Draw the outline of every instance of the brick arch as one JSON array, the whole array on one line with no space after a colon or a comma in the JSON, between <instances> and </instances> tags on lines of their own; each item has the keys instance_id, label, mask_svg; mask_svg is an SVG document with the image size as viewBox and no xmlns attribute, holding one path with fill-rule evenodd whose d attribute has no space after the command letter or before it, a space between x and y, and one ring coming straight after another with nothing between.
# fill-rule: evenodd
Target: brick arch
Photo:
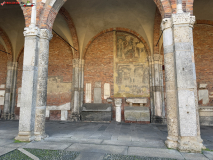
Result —
<instances>
[{"instance_id":1,"label":"brick arch","mask_svg":"<svg viewBox=\"0 0 213 160\"><path fill-rule=\"evenodd\" d=\"M197 19L196 24L201 24L212 25L213 27L213 21L209 20L198 20Z\"/></svg>"},{"instance_id":2,"label":"brick arch","mask_svg":"<svg viewBox=\"0 0 213 160\"><path fill-rule=\"evenodd\" d=\"M171 1L173 0L154 0L154 1L158 8L161 14L161 17L164 18L170 18L173 12L172 3ZM177 7L175 6L174 5L173 3L173 6L174 7ZM176 2L175 3L176 5Z\"/></svg>"},{"instance_id":3,"label":"brick arch","mask_svg":"<svg viewBox=\"0 0 213 160\"><path fill-rule=\"evenodd\" d=\"M62 6L60 10L59 11L59 12L64 18L67 23L70 30L70 32L72 37L73 43L73 45L76 50L74 50L73 58L80 58L79 49L79 45L76 29L74 23L68 11L63 7Z\"/></svg>"},{"instance_id":4,"label":"brick arch","mask_svg":"<svg viewBox=\"0 0 213 160\"><path fill-rule=\"evenodd\" d=\"M85 59L85 56L87 51L89 47L95 39L102 35L103 34L109 32L116 31L120 31L129 33L135 36L140 40L142 41L145 47L146 51L148 55L151 55L150 49L148 45L145 40L144 40L142 36L141 36L136 32L130 29L118 27L116 28L112 28L104 30L99 33L90 40L85 48L84 52L83 53L82 59Z\"/></svg>"},{"instance_id":5,"label":"brick arch","mask_svg":"<svg viewBox=\"0 0 213 160\"><path fill-rule=\"evenodd\" d=\"M0 35L4 41L7 48L7 52L11 54L7 54L7 57L9 61L12 61L13 59L13 51L12 44L10 40L5 31L1 28L0 29Z\"/></svg>"}]
</instances>

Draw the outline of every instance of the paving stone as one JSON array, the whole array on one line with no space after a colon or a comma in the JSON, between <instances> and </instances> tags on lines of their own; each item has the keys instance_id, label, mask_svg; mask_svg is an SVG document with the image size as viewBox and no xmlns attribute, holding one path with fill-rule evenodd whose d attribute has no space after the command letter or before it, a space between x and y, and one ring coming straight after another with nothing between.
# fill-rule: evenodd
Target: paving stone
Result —
<instances>
[{"instance_id":1,"label":"paving stone","mask_svg":"<svg viewBox=\"0 0 213 160\"><path fill-rule=\"evenodd\" d=\"M203 154L195 153L181 153L185 159L190 160L208 160L208 158L206 158Z\"/></svg>"},{"instance_id":2,"label":"paving stone","mask_svg":"<svg viewBox=\"0 0 213 160\"><path fill-rule=\"evenodd\" d=\"M208 160L213 160L213 152L209 151L203 151L203 154L208 158L210 159Z\"/></svg>"},{"instance_id":3,"label":"paving stone","mask_svg":"<svg viewBox=\"0 0 213 160\"><path fill-rule=\"evenodd\" d=\"M51 142L32 142L20 148L27 148L42 149L57 150L63 150L70 146L71 144L72 143L67 143Z\"/></svg>"},{"instance_id":4,"label":"paving stone","mask_svg":"<svg viewBox=\"0 0 213 160\"><path fill-rule=\"evenodd\" d=\"M128 151L128 155L135 155L140 156L151 157L168 158L180 159L184 159L182 155L177 151L176 150L162 149L150 148L134 147L129 147Z\"/></svg>"},{"instance_id":5,"label":"paving stone","mask_svg":"<svg viewBox=\"0 0 213 160\"><path fill-rule=\"evenodd\" d=\"M2 139L1 137L0 141L0 145L1 147L7 144L14 143L14 139L7 139L9 138Z\"/></svg>"},{"instance_id":6,"label":"paving stone","mask_svg":"<svg viewBox=\"0 0 213 160\"><path fill-rule=\"evenodd\" d=\"M120 146L108 145L104 145L88 144L82 144L76 143L72 145L68 148L65 150L69 151L86 152L91 152L104 153L121 154L126 155L127 153L127 148L129 147L124 146Z\"/></svg>"},{"instance_id":7,"label":"paving stone","mask_svg":"<svg viewBox=\"0 0 213 160\"><path fill-rule=\"evenodd\" d=\"M89 144L87 143L96 144L101 144L103 140L101 139L78 139L64 138L47 138L46 137L45 142L55 142L64 143L62 142L67 143L78 143Z\"/></svg>"}]
</instances>

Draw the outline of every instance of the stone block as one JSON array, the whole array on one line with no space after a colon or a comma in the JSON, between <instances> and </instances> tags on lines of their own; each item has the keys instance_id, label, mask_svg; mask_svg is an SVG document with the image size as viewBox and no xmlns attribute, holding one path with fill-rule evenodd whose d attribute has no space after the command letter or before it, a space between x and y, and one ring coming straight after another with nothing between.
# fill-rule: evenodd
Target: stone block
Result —
<instances>
[{"instance_id":1,"label":"stone block","mask_svg":"<svg viewBox=\"0 0 213 160\"><path fill-rule=\"evenodd\" d=\"M68 115L68 111L66 110L62 110L61 113L61 120L67 120Z\"/></svg>"},{"instance_id":2,"label":"stone block","mask_svg":"<svg viewBox=\"0 0 213 160\"><path fill-rule=\"evenodd\" d=\"M89 104L84 104L82 108L81 117L83 121L111 121L112 119L112 105L110 104L100 104L102 103L97 104L87 103Z\"/></svg>"},{"instance_id":3,"label":"stone block","mask_svg":"<svg viewBox=\"0 0 213 160\"><path fill-rule=\"evenodd\" d=\"M199 90L198 93L199 101L202 100L203 104L208 104L209 102L209 94L207 89L203 89L205 90Z\"/></svg>"},{"instance_id":4,"label":"stone block","mask_svg":"<svg viewBox=\"0 0 213 160\"><path fill-rule=\"evenodd\" d=\"M145 98L133 98L135 99L131 98L127 98L126 101L128 103L133 103L142 104L146 104L147 103L147 99Z\"/></svg>"},{"instance_id":5,"label":"stone block","mask_svg":"<svg viewBox=\"0 0 213 160\"><path fill-rule=\"evenodd\" d=\"M96 111L86 111L88 112L83 112L81 113L81 117L82 121L111 121L112 119L112 112L108 112L100 111L102 112Z\"/></svg>"},{"instance_id":6,"label":"stone block","mask_svg":"<svg viewBox=\"0 0 213 160\"><path fill-rule=\"evenodd\" d=\"M0 97L0 105L4 105L4 97Z\"/></svg>"},{"instance_id":7,"label":"stone block","mask_svg":"<svg viewBox=\"0 0 213 160\"><path fill-rule=\"evenodd\" d=\"M207 84L199 84L199 88L201 89L205 89L207 86Z\"/></svg>"},{"instance_id":8,"label":"stone block","mask_svg":"<svg viewBox=\"0 0 213 160\"><path fill-rule=\"evenodd\" d=\"M5 85L3 83L1 86L0 84L0 89L4 89L5 87Z\"/></svg>"},{"instance_id":9,"label":"stone block","mask_svg":"<svg viewBox=\"0 0 213 160\"><path fill-rule=\"evenodd\" d=\"M102 103L101 92L101 88L94 88L94 103Z\"/></svg>"},{"instance_id":10,"label":"stone block","mask_svg":"<svg viewBox=\"0 0 213 160\"><path fill-rule=\"evenodd\" d=\"M0 90L0 97L4 97L5 93L5 90Z\"/></svg>"},{"instance_id":11,"label":"stone block","mask_svg":"<svg viewBox=\"0 0 213 160\"><path fill-rule=\"evenodd\" d=\"M150 122L150 112L148 107L125 107L124 110L124 115L125 121L141 121Z\"/></svg>"}]
</instances>

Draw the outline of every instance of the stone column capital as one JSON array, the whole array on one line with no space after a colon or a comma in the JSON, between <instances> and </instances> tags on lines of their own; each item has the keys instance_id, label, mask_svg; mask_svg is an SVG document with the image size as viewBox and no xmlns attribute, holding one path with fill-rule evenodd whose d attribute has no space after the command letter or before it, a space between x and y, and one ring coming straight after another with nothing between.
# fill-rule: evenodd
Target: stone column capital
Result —
<instances>
[{"instance_id":1,"label":"stone column capital","mask_svg":"<svg viewBox=\"0 0 213 160\"><path fill-rule=\"evenodd\" d=\"M195 22L195 16L191 16L189 12L185 13L172 14L172 21L173 25L187 25L188 23L189 27L193 27L193 26Z\"/></svg>"},{"instance_id":2,"label":"stone column capital","mask_svg":"<svg viewBox=\"0 0 213 160\"><path fill-rule=\"evenodd\" d=\"M115 98L114 101L115 101L115 105L116 107L120 107L122 103L122 99L120 98Z\"/></svg>"},{"instance_id":3,"label":"stone column capital","mask_svg":"<svg viewBox=\"0 0 213 160\"><path fill-rule=\"evenodd\" d=\"M73 68L78 67L79 67L80 61L80 59L74 59L72 60L73 62Z\"/></svg>"},{"instance_id":4,"label":"stone column capital","mask_svg":"<svg viewBox=\"0 0 213 160\"><path fill-rule=\"evenodd\" d=\"M40 38L43 39L51 40L53 36L51 32L52 31L50 31L47 29L40 29Z\"/></svg>"},{"instance_id":5,"label":"stone column capital","mask_svg":"<svg viewBox=\"0 0 213 160\"><path fill-rule=\"evenodd\" d=\"M25 26L24 31L23 33L25 37L30 36L38 36L39 38L40 33L40 29L37 27L26 27Z\"/></svg>"},{"instance_id":6,"label":"stone column capital","mask_svg":"<svg viewBox=\"0 0 213 160\"><path fill-rule=\"evenodd\" d=\"M153 56L153 60L156 61L157 61L161 62L162 60L162 55L158 54L154 54Z\"/></svg>"},{"instance_id":7,"label":"stone column capital","mask_svg":"<svg viewBox=\"0 0 213 160\"><path fill-rule=\"evenodd\" d=\"M148 56L147 59L150 65L151 64L153 63L153 59L152 56Z\"/></svg>"},{"instance_id":8,"label":"stone column capital","mask_svg":"<svg viewBox=\"0 0 213 160\"><path fill-rule=\"evenodd\" d=\"M172 19L170 18L164 18L162 21L161 26L161 30L164 31L164 30L172 27Z\"/></svg>"}]
</instances>

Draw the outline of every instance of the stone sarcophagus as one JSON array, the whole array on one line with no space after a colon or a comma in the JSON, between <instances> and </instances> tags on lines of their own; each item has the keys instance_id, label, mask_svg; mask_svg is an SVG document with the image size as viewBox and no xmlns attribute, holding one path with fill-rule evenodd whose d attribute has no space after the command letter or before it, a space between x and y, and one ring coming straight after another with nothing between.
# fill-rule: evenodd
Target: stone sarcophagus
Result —
<instances>
[{"instance_id":1,"label":"stone sarcophagus","mask_svg":"<svg viewBox=\"0 0 213 160\"><path fill-rule=\"evenodd\" d=\"M147 99L145 98L128 98L127 97L126 102L130 104L130 106L126 106L124 109L124 115L125 121L136 122L150 123L150 111L148 107L142 107L144 106L142 105L147 103ZM140 104L140 107L132 107L132 104L136 103L134 104Z\"/></svg>"},{"instance_id":2,"label":"stone sarcophagus","mask_svg":"<svg viewBox=\"0 0 213 160\"><path fill-rule=\"evenodd\" d=\"M112 105L110 104L94 103L87 103L83 104L81 115L81 120L84 121L111 121L112 119Z\"/></svg>"}]
</instances>

